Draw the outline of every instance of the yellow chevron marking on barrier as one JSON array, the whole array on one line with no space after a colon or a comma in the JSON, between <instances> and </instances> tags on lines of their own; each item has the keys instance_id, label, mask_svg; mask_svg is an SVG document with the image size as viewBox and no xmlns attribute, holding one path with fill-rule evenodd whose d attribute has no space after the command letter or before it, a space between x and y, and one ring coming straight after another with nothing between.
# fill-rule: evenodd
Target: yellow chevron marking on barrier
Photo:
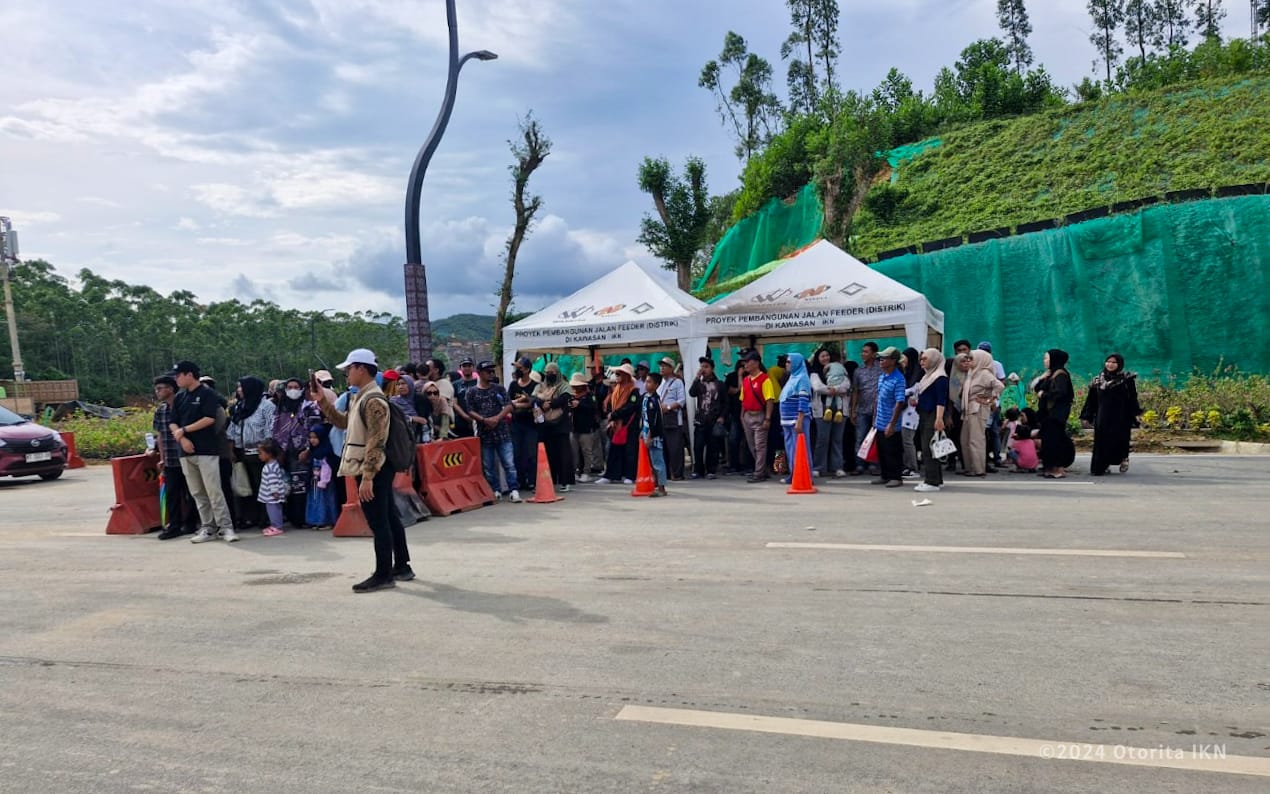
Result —
<instances>
[{"instance_id":1,"label":"yellow chevron marking on barrier","mask_svg":"<svg viewBox=\"0 0 1270 794\"><path fill-rule=\"evenodd\" d=\"M442 466L445 468L455 468L463 465L464 459L464 454L460 452L447 454L442 457Z\"/></svg>"}]
</instances>

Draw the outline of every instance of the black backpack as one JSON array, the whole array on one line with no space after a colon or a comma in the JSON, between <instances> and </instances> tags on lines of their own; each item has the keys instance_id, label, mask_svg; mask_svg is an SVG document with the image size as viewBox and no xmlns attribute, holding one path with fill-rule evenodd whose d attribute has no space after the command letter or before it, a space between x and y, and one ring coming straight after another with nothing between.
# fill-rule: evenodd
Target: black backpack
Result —
<instances>
[{"instance_id":1,"label":"black backpack","mask_svg":"<svg viewBox=\"0 0 1270 794\"><path fill-rule=\"evenodd\" d=\"M412 431L411 424L401 408L382 395L370 395L382 399L386 402L389 410L390 426L385 446L385 459L395 472L408 471L415 461L416 451L415 437Z\"/></svg>"}]
</instances>

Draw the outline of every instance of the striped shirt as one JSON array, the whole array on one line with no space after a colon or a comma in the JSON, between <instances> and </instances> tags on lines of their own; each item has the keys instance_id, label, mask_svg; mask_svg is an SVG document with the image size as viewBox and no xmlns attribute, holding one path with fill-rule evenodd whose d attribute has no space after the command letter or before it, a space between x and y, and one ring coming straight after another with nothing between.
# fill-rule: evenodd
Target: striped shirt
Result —
<instances>
[{"instance_id":1,"label":"striped shirt","mask_svg":"<svg viewBox=\"0 0 1270 794\"><path fill-rule=\"evenodd\" d=\"M811 411L811 391L802 391L788 395L779 403L781 425L792 426L796 423L799 413L809 418Z\"/></svg>"},{"instance_id":2,"label":"striped shirt","mask_svg":"<svg viewBox=\"0 0 1270 794\"><path fill-rule=\"evenodd\" d=\"M882 374L877 383L877 400L874 427L878 430L885 430L890 423L899 403L905 403L906 380L898 368L893 370L888 374Z\"/></svg>"},{"instance_id":3,"label":"striped shirt","mask_svg":"<svg viewBox=\"0 0 1270 794\"><path fill-rule=\"evenodd\" d=\"M263 466L258 498L259 502L267 504L282 504L286 502L290 489L288 476L277 460L271 460Z\"/></svg>"}]
</instances>

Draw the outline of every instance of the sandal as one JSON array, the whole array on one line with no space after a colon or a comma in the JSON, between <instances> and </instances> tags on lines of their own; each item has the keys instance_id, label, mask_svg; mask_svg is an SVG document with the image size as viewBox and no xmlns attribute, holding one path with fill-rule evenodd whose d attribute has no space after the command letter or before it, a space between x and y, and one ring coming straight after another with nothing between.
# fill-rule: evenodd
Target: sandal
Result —
<instances>
[{"instance_id":1,"label":"sandal","mask_svg":"<svg viewBox=\"0 0 1270 794\"><path fill-rule=\"evenodd\" d=\"M1126 458L1126 460L1122 462L1119 466L1119 472L1123 474L1128 472L1129 468L1129 462Z\"/></svg>"},{"instance_id":2,"label":"sandal","mask_svg":"<svg viewBox=\"0 0 1270 794\"><path fill-rule=\"evenodd\" d=\"M1048 473L1043 476L1049 479L1062 479L1066 478L1066 474L1050 474Z\"/></svg>"},{"instance_id":3,"label":"sandal","mask_svg":"<svg viewBox=\"0 0 1270 794\"><path fill-rule=\"evenodd\" d=\"M262 531L262 535L267 536L278 536L284 534L284 530L276 527L270 526Z\"/></svg>"}]
</instances>

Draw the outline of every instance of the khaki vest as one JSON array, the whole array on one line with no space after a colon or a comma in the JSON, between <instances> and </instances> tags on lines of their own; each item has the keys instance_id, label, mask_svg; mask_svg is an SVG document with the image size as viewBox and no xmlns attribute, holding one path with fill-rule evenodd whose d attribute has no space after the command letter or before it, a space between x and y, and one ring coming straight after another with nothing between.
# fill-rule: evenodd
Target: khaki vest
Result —
<instances>
[{"instance_id":1,"label":"khaki vest","mask_svg":"<svg viewBox=\"0 0 1270 794\"><path fill-rule=\"evenodd\" d=\"M373 381L350 398L347 416L348 423L338 476L356 477L360 475L365 456L367 431L360 411L362 400L367 396L384 394Z\"/></svg>"}]
</instances>

